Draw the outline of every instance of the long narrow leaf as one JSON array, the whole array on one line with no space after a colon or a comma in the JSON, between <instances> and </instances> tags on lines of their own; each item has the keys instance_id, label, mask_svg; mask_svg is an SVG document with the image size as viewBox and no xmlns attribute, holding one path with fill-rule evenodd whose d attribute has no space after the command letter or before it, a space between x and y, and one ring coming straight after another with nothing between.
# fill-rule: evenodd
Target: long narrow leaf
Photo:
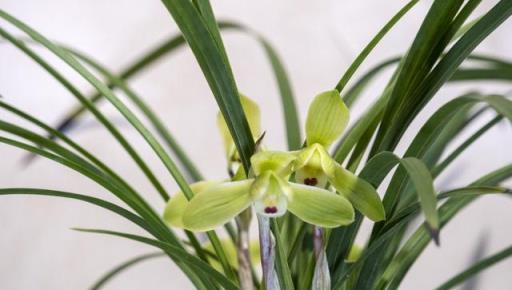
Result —
<instances>
[{"instance_id":1,"label":"long narrow leaf","mask_svg":"<svg viewBox=\"0 0 512 290\"><path fill-rule=\"evenodd\" d=\"M401 70L397 76L397 80L379 130L372 155L376 154L379 151L390 151L394 148L391 143L391 136L389 128L394 127L397 121L397 115L400 114L404 103L413 96L410 92L415 89L429 72L431 67L444 50L443 46L448 44L445 38L446 33L450 30L450 24L462 4L461 0L440 0L434 1L425 18L404 60Z\"/></svg>"},{"instance_id":2,"label":"long narrow leaf","mask_svg":"<svg viewBox=\"0 0 512 290\"><path fill-rule=\"evenodd\" d=\"M332 289L340 289L345 281L349 273L358 269L369 258L388 240L393 238L393 235L399 231L401 227L411 221L414 216L414 213L419 211L420 209L419 205L416 205L415 209L409 210L407 214L403 216L403 218L397 220L365 250L355 263L352 264L339 274L335 283ZM474 187L458 189L441 195L439 196L447 198L454 194L454 200L463 198L466 201L461 208L468 204L468 200L473 200L483 193L491 193L495 192L500 193L509 193L509 190L505 188L487 187ZM490 184L497 183L512 176L512 165L509 165L492 172L474 183ZM412 238L409 242L411 246L420 245L421 248L424 243L430 241L430 237L425 228L422 227L418 230L421 231L422 239L420 244L418 239ZM456 212L453 211L446 212L441 211L442 214L447 215L441 217L448 219L452 217ZM441 226L444 226L445 220L441 219ZM404 253L409 253L408 251L413 249L408 248ZM402 260L396 265L405 266L401 264L403 260ZM456 196L460 194L468 196L465 197ZM376 289L382 289L380 286ZM458 206L461 206L459 202Z\"/></svg>"},{"instance_id":3,"label":"long narrow leaf","mask_svg":"<svg viewBox=\"0 0 512 290\"><path fill-rule=\"evenodd\" d=\"M194 181L199 181L204 179L197 168L184 151L184 149L180 146L160 119L152 110L146 102L139 96L121 79L116 76L102 65L88 56L82 53L72 49L65 47L64 48L78 58L82 60L93 67L106 77L114 86L120 88L130 99L143 113L149 120L156 131L163 139L174 154Z\"/></svg>"},{"instance_id":4,"label":"long narrow leaf","mask_svg":"<svg viewBox=\"0 0 512 290\"><path fill-rule=\"evenodd\" d=\"M410 93L416 98L404 99L399 115L393 118L393 124L386 135L379 148L385 150L394 148L400 138L409 124L420 110L434 95L439 89L455 72L459 66L469 55L484 39L507 19L512 15L512 2L507 0L501 0L463 35L446 54L442 58L421 84ZM397 104L390 104L390 106L397 106Z\"/></svg>"},{"instance_id":5,"label":"long narrow leaf","mask_svg":"<svg viewBox=\"0 0 512 290\"><path fill-rule=\"evenodd\" d=\"M121 264L109 271L105 274L96 282L88 289L93 290L97 290L101 288L108 282L115 277L125 270L141 262L152 259L164 256L166 254L159 252L154 253L144 254L131 259Z\"/></svg>"},{"instance_id":6,"label":"long narrow leaf","mask_svg":"<svg viewBox=\"0 0 512 290\"><path fill-rule=\"evenodd\" d=\"M0 188L0 195L36 195L58 197L73 199L82 201L98 206L107 210L115 213L127 219L137 225L145 229L149 229L145 221L135 214L117 205L107 201L101 199L86 195L74 193L53 190L33 188Z\"/></svg>"},{"instance_id":7,"label":"long narrow leaf","mask_svg":"<svg viewBox=\"0 0 512 290\"><path fill-rule=\"evenodd\" d=\"M482 271L486 270L490 267L512 256L512 245L482 260L460 273L455 276L435 289L438 290L446 290L451 289L456 286L468 279L473 277L478 274Z\"/></svg>"},{"instance_id":8,"label":"long narrow leaf","mask_svg":"<svg viewBox=\"0 0 512 290\"><path fill-rule=\"evenodd\" d=\"M410 157L401 160L401 164L407 171L411 179L414 184L420 201L421 207L423 211L432 236L437 245L439 243L438 231L439 229L439 220L437 210L437 202L433 185L432 177L427 167L418 159Z\"/></svg>"},{"instance_id":9,"label":"long narrow leaf","mask_svg":"<svg viewBox=\"0 0 512 290\"><path fill-rule=\"evenodd\" d=\"M105 127L127 152L163 198L167 199L168 195L163 187L145 162L136 151L113 124L98 110L95 107L86 97L61 74L56 69L23 43L1 28L0 29L0 35L10 42L28 56L40 65L60 83L90 111ZM7 15L1 9L0 12L0 17Z\"/></svg>"},{"instance_id":10,"label":"long narrow leaf","mask_svg":"<svg viewBox=\"0 0 512 290\"><path fill-rule=\"evenodd\" d=\"M106 85L99 80L66 51L51 42L43 36L34 30L15 18L0 9L0 17L1 17L29 35L33 39L47 48L66 63L95 87L98 91L102 92L105 96L141 134L158 156L175 179L179 186L187 196L191 197L193 194L183 176L177 168L175 164L156 139L139 120L113 93Z\"/></svg>"},{"instance_id":11,"label":"long narrow leaf","mask_svg":"<svg viewBox=\"0 0 512 290\"><path fill-rule=\"evenodd\" d=\"M218 43L212 35L206 23L191 2L187 0L164 0L162 1L171 14L193 52L208 82L235 142L237 148L246 171L249 172L250 164L250 157L254 151L254 141L246 118L239 99L239 93L232 75L230 66L225 56L225 52L219 47Z\"/></svg>"},{"instance_id":12,"label":"long narrow leaf","mask_svg":"<svg viewBox=\"0 0 512 290\"><path fill-rule=\"evenodd\" d=\"M428 234L424 228L418 228L402 247L395 257L391 262L382 277L383 281L379 282L388 285L386 289L396 289L400 284L409 268L426 247L429 241ZM463 209L474 201L481 195L472 195L470 196L455 197L450 199L440 207L439 211L440 215L440 226L443 227ZM492 186L512 177L512 165L507 165L492 172L480 178L471 184L471 186Z\"/></svg>"},{"instance_id":13,"label":"long narrow leaf","mask_svg":"<svg viewBox=\"0 0 512 290\"><path fill-rule=\"evenodd\" d=\"M71 55L66 51L54 44L37 32L15 18L1 10L0 11L0 16L26 33L33 39L47 48L71 67L106 97L133 126L143 137L163 163L171 175L172 175L182 191L189 199L194 195L181 172L159 142L126 105L117 98L109 88L92 74ZM248 126L237 93L236 100L228 99L232 102L233 110L231 113L239 117L239 124ZM231 273L231 269L225 257L225 253L221 247L214 247L221 260L222 264L227 274ZM215 240L219 240L214 232L210 232L209 235L213 245L216 246ZM249 167L248 158L251 154L245 156L245 166ZM238 147L241 157L242 153L240 143ZM244 143L245 137L237 141ZM235 135L235 143L237 143L236 133ZM228 90L233 88L228 86ZM239 107L239 112L235 109ZM249 135L251 130L248 130ZM251 151L255 148L251 148Z\"/></svg>"},{"instance_id":14,"label":"long narrow leaf","mask_svg":"<svg viewBox=\"0 0 512 290\"><path fill-rule=\"evenodd\" d=\"M344 88L355 72L362 63L375 47L382 39L406 13L418 3L418 0L411 0L389 20L364 48L349 67L335 87L335 89L342 93Z\"/></svg>"},{"instance_id":15,"label":"long narrow leaf","mask_svg":"<svg viewBox=\"0 0 512 290\"><path fill-rule=\"evenodd\" d=\"M235 284L202 260L171 244L141 236L112 231L91 229L76 229L74 230L85 232L109 235L121 237L157 247L163 250L169 255L193 268L206 274L210 277L214 279L226 289L239 290L239 289Z\"/></svg>"}]
</instances>

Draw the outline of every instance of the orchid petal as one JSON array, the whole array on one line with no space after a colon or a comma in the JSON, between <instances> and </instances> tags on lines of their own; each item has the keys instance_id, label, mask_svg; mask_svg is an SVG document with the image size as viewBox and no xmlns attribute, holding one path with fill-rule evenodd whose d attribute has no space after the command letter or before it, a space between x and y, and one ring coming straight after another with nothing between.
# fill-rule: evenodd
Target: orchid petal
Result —
<instances>
[{"instance_id":1,"label":"orchid petal","mask_svg":"<svg viewBox=\"0 0 512 290\"><path fill-rule=\"evenodd\" d=\"M252 168L256 176L263 174L266 171L271 171L284 178L287 178L292 172L293 162L296 158L296 154L288 152L280 151L264 151L254 154L251 158L251 162Z\"/></svg>"},{"instance_id":2,"label":"orchid petal","mask_svg":"<svg viewBox=\"0 0 512 290\"><path fill-rule=\"evenodd\" d=\"M333 173L335 162L330 156L322 145L318 144L314 144L305 148L298 154L294 165L294 169L296 172L295 178L298 183L320 187L324 187L327 182L327 176Z\"/></svg>"},{"instance_id":3,"label":"orchid petal","mask_svg":"<svg viewBox=\"0 0 512 290\"><path fill-rule=\"evenodd\" d=\"M288 197L290 194L290 188L288 182L284 180L271 171L267 171L257 177L251 188L251 195L254 201L254 208L257 213L269 217L278 217L283 215L286 213L288 201Z\"/></svg>"},{"instance_id":4,"label":"orchid petal","mask_svg":"<svg viewBox=\"0 0 512 290\"><path fill-rule=\"evenodd\" d=\"M354 209L347 199L335 193L316 187L293 183L289 183L292 189L292 192L288 199L288 210L298 217L306 222L319 226L329 228L345 225L352 223L354 219Z\"/></svg>"},{"instance_id":5,"label":"orchid petal","mask_svg":"<svg viewBox=\"0 0 512 290\"><path fill-rule=\"evenodd\" d=\"M252 178L248 180L222 183L215 186L211 187L195 196L190 201L183 216L183 223L186 228L193 231L205 231L212 230L226 223L248 207L252 201L248 190L253 182Z\"/></svg>"},{"instance_id":6,"label":"orchid petal","mask_svg":"<svg viewBox=\"0 0 512 290\"><path fill-rule=\"evenodd\" d=\"M167 204L164 211L163 218L167 225L173 227L184 228L182 218L185 211L189 203L188 199L185 196L181 190L173 195ZM219 183L218 181L201 181L190 185L191 189L194 194L198 194L203 191L212 186Z\"/></svg>"},{"instance_id":7,"label":"orchid petal","mask_svg":"<svg viewBox=\"0 0 512 290\"><path fill-rule=\"evenodd\" d=\"M377 192L371 184L355 175L351 172L336 164L334 172L330 177L329 180L336 190L347 198L354 206L357 209L364 215L374 221L380 221L385 219L385 211L380 198Z\"/></svg>"}]
</instances>

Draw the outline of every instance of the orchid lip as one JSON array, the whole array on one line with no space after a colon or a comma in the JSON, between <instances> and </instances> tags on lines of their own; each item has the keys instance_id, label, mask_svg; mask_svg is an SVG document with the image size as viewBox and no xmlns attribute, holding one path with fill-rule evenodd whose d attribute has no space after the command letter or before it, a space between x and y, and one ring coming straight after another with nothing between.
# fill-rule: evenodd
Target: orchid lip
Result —
<instances>
[{"instance_id":1,"label":"orchid lip","mask_svg":"<svg viewBox=\"0 0 512 290\"><path fill-rule=\"evenodd\" d=\"M318 182L317 178L313 177L309 178L305 178L304 180L304 184L307 185L311 186L315 186L319 183Z\"/></svg>"},{"instance_id":2,"label":"orchid lip","mask_svg":"<svg viewBox=\"0 0 512 290\"><path fill-rule=\"evenodd\" d=\"M265 207L264 212L268 214L274 214L278 212L278 208L274 206L268 206L270 207Z\"/></svg>"}]
</instances>

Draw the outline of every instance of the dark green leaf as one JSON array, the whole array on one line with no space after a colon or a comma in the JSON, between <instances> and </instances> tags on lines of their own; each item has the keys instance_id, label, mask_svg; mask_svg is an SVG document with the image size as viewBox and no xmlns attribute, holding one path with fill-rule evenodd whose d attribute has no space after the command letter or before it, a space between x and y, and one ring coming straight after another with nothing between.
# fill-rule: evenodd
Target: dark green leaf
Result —
<instances>
[{"instance_id":1,"label":"dark green leaf","mask_svg":"<svg viewBox=\"0 0 512 290\"><path fill-rule=\"evenodd\" d=\"M114 125L84 96L62 75L52 66L32 50L27 47L24 43L18 40L6 31L0 28L0 35L10 42L28 56L40 65L59 82L89 110L105 127L127 152L136 163L160 194L164 199L168 199L168 195L163 187L144 161ZM9 16L4 11L0 10L0 17L7 17L16 23L25 27L22 23L17 22L17 20L9 18Z\"/></svg>"},{"instance_id":2,"label":"dark green leaf","mask_svg":"<svg viewBox=\"0 0 512 290\"><path fill-rule=\"evenodd\" d=\"M219 46L219 43L215 36L218 33L212 25L208 25L190 1L186 0L164 0L162 1L171 14L193 52L208 82L231 133L247 173L249 172L250 164L250 157L254 151L254 141L239 98L239 93L234 80L229 63L226 58L224 48Z\"/></svg>"},{"instance_id":3,"label":"dark green leaf","mask_svg":"<svg viewBox=\"0 0 512 290\"><path fill-rule=\"evenodd\" d=\"M395 97L388 107L390 112L385 119L387 122L381 128L380 136L386 139L379 142L378 148L385 150L394 148L410 123L421 109L435 94L439 89L455 72L459 66L480 43L512 14L512 2L508 0L501 0L463 35L441 59L435 66L425 79L418 83L417 87L413 86L407 91L397 90L407 94ZM451 1L437 1L442 4ZM414 96L414 98L408 98L405 96ZM416 74L411 72L411 76ZM390 121L392 126L388 126ZM393 110L393 116L390 115Z\"/></svg>"},{"instance_id":4,"label":"dark green leaf","mask_svg":"<svg viewBox=\"0 0 512 290\"><path fill-rule=\"evenodd\" d=\"M451 289L456 286L468 279L473 277L478 274L482 271L486 270L496 264L512 256L512 245L482 260L463 271L441 285L435 290L446 290Z\"/></svg>"},{"instance_id":5,"label":"dark green leaf","mask_svg":"<svg viewBox=\"0 0 512 290\"><path fill-rule=\"evenodd\" d=\"M103 287L105 284L125 270L141 262L151 259L161 257L166 255L160 252L155 252L157 253L152 253L140 255L125 262L117 266L109 271L105 274L96 282L88 289L92 290L97 290Z\"/></svg>"},{"instance_id":6,"label":"dark green leaf","mask_svg":"<svg viewBox=\"0 0 512 290\"><path fill-rule=\"evenodd\" d=\"M135 235L119 232L105 230L87 229L76 229L74 230L85 232L103 234L122 237L125 238L143 243L160 248L170 256L195 269L207 275L211 278L215 280L226 289L239 290L239 289L232 281L228 280L225 276L214 269L214 268L198 258L171 244L157 240Z\"/></svg>"},{"instance_id":7,"label":"dark green leaf","mask_svg":"<svg viewBox=\"0 0 512 290\"><path fill-rule=\"evenodd\" d=\"M107 201L97 198L91 196L67 192L53 190L33 188L0 188L0 195L36 195L49 196L60 197L78 200L86 202L100 207L106 209L119 215L131 221L142 228L148 229L146 222L141 218L133 213L117 205Z\"/></svg>"},{"instance_id":8,"label":"dark green leaf","mask_svg":"<svg viewBox=\"0 0 512 290\"><path fill-rule=\"evenodd\" d=\"M356 58L339 81L335 87L335 89L339 91L343 96L343 90L344 88L355 72L371 52L382 39L405 14L413 7L418 3L418 0L411 0L396 14L391 18L365 47Z\"/></svg>"}]
</instances>

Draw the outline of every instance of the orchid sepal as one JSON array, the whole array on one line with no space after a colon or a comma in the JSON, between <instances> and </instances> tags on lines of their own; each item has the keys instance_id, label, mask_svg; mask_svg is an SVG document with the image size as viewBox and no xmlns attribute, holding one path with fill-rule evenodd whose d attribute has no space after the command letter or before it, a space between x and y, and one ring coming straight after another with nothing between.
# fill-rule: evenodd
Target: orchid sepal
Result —
<instances>
[{"instance_id":1,"label":"orchid sepal","mask_svg":"<svg viewBox=\"0 0 512 290\"><path fill-rule=\"evenodd\" d=\"M189 201L185 196L182 191L178 191L173 195L167 203L164 210L163 219L167 225L171 227L184 228L182 217L189 203ZM220 181L200 181L189 185L192 191L195 195L200 193L204 191L210 187L220 183Z\"/></svg>"},{"instance_id":2,"label":"orchid sepal","mask_svg":"<svg viewBox=\"0 0 512 290\"><path fill-rule=\"evenodd\" d=\"M306 137L307 145L311 145L317 143L327 148L341 135L348 123L349 117L349 110L341 98L337 90L332 90L321 93L315 97L309 107L306 122Z\"/></svg>"}]
</instances>

